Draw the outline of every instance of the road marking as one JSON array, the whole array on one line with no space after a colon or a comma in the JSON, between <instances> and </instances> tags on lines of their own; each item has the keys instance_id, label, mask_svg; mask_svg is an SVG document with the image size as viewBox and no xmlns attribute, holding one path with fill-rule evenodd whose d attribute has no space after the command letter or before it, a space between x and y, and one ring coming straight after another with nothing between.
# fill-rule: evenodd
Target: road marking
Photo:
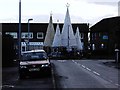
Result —
<instances>
[{"instance_id":1,"label":"road marking","mask_svg":"<svg viewBox=\"0 0 120 90\"><path fill-rule=\"evenodd\" d=\"M60 62L65 62L67 60L56 60Z\"/></svg>"},{"instance_id":2,"label":"road marking","mask_svg":"<svg viewBox=\"0 0 120 90\"><path fill-rule=\"evenodd\" d=\"M87 68L85 68L89 71L91 71L91 69Z\"/></svg>"},{"instance_id":3,"label":"road marking","mask_svg":"<svg viewBox=\"0 0 120 90\"><path fill-rule=\"evenodd\" d=\"M93 72L93 73L99 76L100 76L100 74L94 71Z\"/></svg>"},{"instance_id":4,"label":"road marking","mask_svg":"<svg viewBox=\"0 0 120 90\"><path fill-rule=\"evenodd\" d=\"M62 62L62 60L58 60L56 61Z\"/></svg>"},{"instance_id":5,"label":"road marking","mask_svg":"<svg viewBox=\"0 0 120 90\"><path fill-rule=\"evenodd\" d=\"M83 68L87 68L83 65L82 66Z\"/></svg>"},{"instance_id":6,"label":"road marking","mask_svg":"<svg viewBox=\"0 0 120 90\"><path fill-rule=\"evenodd\" d=\"M110 80L108 81L112 82L114 81Z\"/></svg>"},{"instance_id":7,"label":"road marking","mask_svg":"<svg viewBox=\"0 0 120 90\"><path fill-rule=\"evenodd\" d=\"M58 60L56 61L63 62L62 60Z\"/></svg>"},{"instance_id":8,"label":"road marking","mask_svg":"<svg viewBox=\"0 0 120 90\"><path fill-rule=\"evenodd\" d=\"M94 73L96 75L100 76L100 74L98 72L94 71L89 68L88 68L85 66L81 64L76 62L73 60L72 60L74 63L81 66L87 70ZM109 82L115 84L113 85L120 86L119 84L116 84L112 82L114 81L110 80L109 81ZM100 64L99 66L101 66Z\"/></svg>"},{"instance_id":9,"label":"road marking","mask_svg":"<svg viewBox=\"0 0 120 90\"><path fill-rule=\"evenodd\" d=\"M116 86L120 86L119 84L115 84Z\"/></svg>"},{"instance_id":10,"label":"road marking","mask_svg":"<svg viewBox=\"0 0 120 90\"><path fill-rule=\"evenodd\" d=\"M56 84L54 76L53 66L51 69L52 75L53 86L54 90L56 88Z\"/></svg>"},{"instance_id":11,"label":"road marking","mask_svg":"<svg viewBox=\"0 0 120 90\"><path fill-rule=\"evenodd\" d=\"M80 65L84 68L89 71L91 71L95 74L99 76L100 76L100 74L94 71L93 71L89 68L88 68L85 66L78 63L73 60L72 60L74 63Z\"/></svg>"},{"instance_id":12,"label":"road marking","mask_svg":"<svg viewBox=\"0 0 120 90\"><path fill-rule=\"evenodd\" d=\"M2 87L14 88L14 86L12 85L3 85Z\"/></svg>"},{"instance_id":13,"label":"road marking","mask_svg":"<svg viewBox=\"0 0 120 90\"><path fill-rule=\"evenodd\" d=\"M72 60L75 64L80 64L78 63L73 60Z\"/></svg>"},{"instance_id":14,"label":"road marking","mask_svg":"<svg viewBox=\"0 0 120 90\"><path fill-rule=\"evenodd\" d=\"M119 84L115 84L114 83L112 80L109 80L109 82L113 83L114 85L119 86L120 86Z\"/></svg>"},{"instance_id":15,"label":"road marking","mask_svg":"<svg viewBox=\"0 0 120 90\"><path fill-rule=\"evenodd\" d=\"M77 64L77 62L74 63Z\"/></svg>"},{"instance_id":16,"label":"road marking","mask_svg":"<svg viewBox=\"0 0 120 90\"><path fill-rule=\"evenodd\" d=\"M76 62L74 60L71 61Z\"/></svg>"}]
</instances>

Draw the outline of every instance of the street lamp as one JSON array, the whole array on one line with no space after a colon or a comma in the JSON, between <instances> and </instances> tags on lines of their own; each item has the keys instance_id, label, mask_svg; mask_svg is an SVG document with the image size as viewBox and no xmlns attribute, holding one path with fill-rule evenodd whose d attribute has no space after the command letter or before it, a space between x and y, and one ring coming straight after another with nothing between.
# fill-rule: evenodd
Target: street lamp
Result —
<instances>
[{"instance_id":1,"label":"street lamp","mask_svg":"<svg viewBox=\"0 0 120 90\"><path fill-rule=\"evenodd\" d=\"M21 59L21 0L19 0L19 25L18 38L18 48L19 60Z\"/></svg>"},{"instance_id":2,"label":"street lamp","mask_svg":"<svg viewBox=\"0 0 120 90\"><path fill-rule=\"evenodd\" d=\"M33 20L32 18L30 19L28 19L28 51L29 49L29 44L30 32L30 23L29 22Z\"/></svg>"}]
</instances>

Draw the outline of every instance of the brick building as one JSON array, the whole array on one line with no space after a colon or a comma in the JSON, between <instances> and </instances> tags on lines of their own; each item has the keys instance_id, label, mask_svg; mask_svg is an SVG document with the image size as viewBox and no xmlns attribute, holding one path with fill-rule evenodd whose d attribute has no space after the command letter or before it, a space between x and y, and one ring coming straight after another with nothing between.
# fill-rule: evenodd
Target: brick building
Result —
<instances>
[{"instance_id":1,"label":"brick building","mask_svg":"<svg viewBox=\"0 0 120 90\"><path fill-rule=\"evenodd\" d=\"M92 56L101 56L99 57L103 56L109 58L114 58L115 56L115 50L116 48L120 48L120 39L119 41L120 35L120 18L119 16L117 17L106 18L97 23L93 26L90 29L90 44L91 48Z\"/></svg>"},{"instance_id":2,"label":"brick building","mask_svg":"<svg viewBox=\"0 0 120 90\"><path fill-rule=\"evenodd\" d=\"M43 44L45 37L48 25L48 23L30 23L30 48L33 49L39 49L43 48ZM2 34L9 34L13 36L14 40L14 47L17 48L18 48L18 35L19 23L1 23L2 30ZM76 32L76 28L79 27L81 35L82 41L84 44L84 50L87 51L88 47L88 36L89 28L89 24L83 23L73 23L72 25L74 33ZM23 52L24 50L25 52L26 48L28 33L28 23L22 23L21 26L21 48ZM62 30L63 24L64 23L60 23L59 26L60 26L60 30ZM52 24L54 25L54 29L56 30L57 23Z\"/></svg>"}]
</instances>

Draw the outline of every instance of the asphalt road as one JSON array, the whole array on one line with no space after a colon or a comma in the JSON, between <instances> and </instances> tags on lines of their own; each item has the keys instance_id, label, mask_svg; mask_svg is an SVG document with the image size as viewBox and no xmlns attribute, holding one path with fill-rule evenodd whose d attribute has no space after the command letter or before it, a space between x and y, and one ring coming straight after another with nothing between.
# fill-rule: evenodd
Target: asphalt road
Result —
<instances>
[{"instance_id":1,"label":"asphalt road","mask_svg":"<svg viewBox=\"0 0 120 90\"><path fill-rule=\"evenodd\" d=\"M103 61L97 60L96 61L90 60L52 60L51 62L53 67L52 68L52 74L50 77L44 76L37 76L24 79L23 80L19 79L18 70L18 68L16 67L3 68L2 71L2 90L39 90L45 90L45 89L49 90L61 89L59 90L66 88L77 88L83 90L87 90L85 89L92 90L106 90L106 88L112 90L118 90L118 87L120 87L119 80L119 74L118 74L120 70L116 69L117 68L110 67L103 65Z\"/></svg>"},{"instance_id":2,"label":"asphalt road","mask_svg":"<svg viewBox=\"0 0 120 90\"><path fill-rule=\"evenodd\" d=\"M103 62L107 62L109 61L101 60L73 60L73 62L81 66L81 67L85 67L86 70L90 71L95 74L104 79L105 80L106 80L111 83L117 86L120 86L120 78L118 78L120 74L120 70L115 68L114 69L114 65L113 67L109 67L103 64Z\"/></svg>"},{"instance_id":3,"label":"asphalt road","mask_svg":"<svg viewBox=\"0 0 120 90\"><path fill-rule=\"evenodd\" d=\"M111 90L115 89L118 89L118 78L117 73L118 73L116 69L113 69L109 67L107 67L99 63L99 61L94 61L90 60L90 61L85 60L87 61L71 60L55 60L51 62L54 64L54 69L56 85L57 88L82 88L86 89L95 88L95 90L99 88L105 89L106 88L113 89Z\"/></svg>"},{"instance_id":4,"label":"asphalt road","mask_svg":"<svg viewBox=\"0 0 120 90\"><path fill-rule=\"evenodd\" d=\"M38 76L30 77L26 77L26 79L19 79L18 70L18 68L16 67L11 67L7 68L3 68L2 73L2 90L39 90L46 89L48 90L53 88L53 81L51 76Z\"/></svg>"}]
</instances>

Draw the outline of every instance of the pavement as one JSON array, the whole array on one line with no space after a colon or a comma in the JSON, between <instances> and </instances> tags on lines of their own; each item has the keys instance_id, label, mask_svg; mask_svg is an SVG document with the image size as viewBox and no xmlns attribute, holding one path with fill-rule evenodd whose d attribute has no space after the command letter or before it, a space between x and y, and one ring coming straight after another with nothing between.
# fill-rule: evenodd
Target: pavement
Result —
<instances>
[{"instance_id":1,"label":"pavement","mask_svg":"<svg viewBox=\"0 0 120 90\"><path fill-rule=\"evenodd\" d=\"M120 69L120 62L119 64L114 61L105 61L107 62L103 62L103 64L109 67L114 67L112 68Z\"/></svg>"},{"instance_id":2,"label":"pavement","mask_svg":"<svg viewBox=\"0 0 120 90\"><path fill-rule=\"evenodd\" d=\"M52 79L53 80L51 76L41 76L43 75L38 76L34 74L34 76L32 77L27 77L24 79L19 79L18 67L14 66L15 67L8 67L2 68L2 87L0 84L0 88L2 88L2 90L46 90L44 89L49 90L51 90L53 87L53 83Z\"/></svg>"}]
</instances>

